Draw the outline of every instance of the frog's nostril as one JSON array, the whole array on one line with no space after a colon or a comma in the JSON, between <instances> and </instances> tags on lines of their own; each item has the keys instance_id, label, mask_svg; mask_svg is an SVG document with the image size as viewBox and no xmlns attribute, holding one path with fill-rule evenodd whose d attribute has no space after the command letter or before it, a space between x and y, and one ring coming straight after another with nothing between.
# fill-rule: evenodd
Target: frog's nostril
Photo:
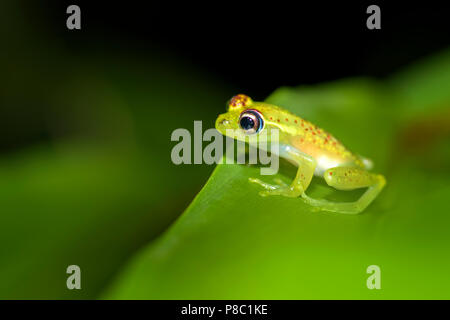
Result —
<instances>
[{"instance_id":1,"label":"frog's nostril","mask_svg":"<svg viewBox=\"0 0 450 320\"><path fill-rule=\"evenodd\" d=\"M225 119L221 121L221 124L224 125L228 125L229 123L230 122L226 119Z\"/></svg>"}]
</instances>

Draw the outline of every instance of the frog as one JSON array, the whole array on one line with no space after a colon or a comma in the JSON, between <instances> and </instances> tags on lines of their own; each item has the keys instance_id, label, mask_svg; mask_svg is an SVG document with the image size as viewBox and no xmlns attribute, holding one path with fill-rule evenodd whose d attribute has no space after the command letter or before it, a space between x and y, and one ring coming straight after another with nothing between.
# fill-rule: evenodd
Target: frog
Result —
<instances>
[{"instance_id":1,"label":"frog","mask_svg":"<svg viewBox=\"0 0 450 320\"><path fill-rule=\"evenodd\" d=\"M314 208L314 211L326 211L344 214L359 214L365 210L379 194L386 184L386 180L383 175L372 172L373 164L371 160L351 151L333 135L312 123L283 108L270 103L253 101L250 97L244 94L239 94L232 97L227 104L227 112L219 115L216 120L215 127L222 135L241 141L248 142L248 137L258 135L264 136L269 143L274 135L267 134L273 130L278 130L278 147L275 152L277 156L286 160L298 167L295 177L289 185L278 178L274 178L275 184L265 182L258 178L249 178L250 182L258 185L263 188L259 193L262 197L271 196L282 196L292 198L299 198ZM314 176L324 179L327 185L337 190L347 191L357 189L368 188L356 201L344 202L332 201L325 199L316 199L308 196L306 192Z\"/></svg>"}]
</instances>

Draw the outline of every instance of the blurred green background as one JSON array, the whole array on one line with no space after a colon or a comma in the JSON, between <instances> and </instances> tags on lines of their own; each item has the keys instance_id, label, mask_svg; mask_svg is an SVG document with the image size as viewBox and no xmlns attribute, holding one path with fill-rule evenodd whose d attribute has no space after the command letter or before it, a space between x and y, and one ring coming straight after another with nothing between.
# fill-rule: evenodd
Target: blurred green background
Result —
<instances>
[{"instance_id":1,"label":"blurred green background","mask_svg":"<svg viewBox=\"0 0 450 320\"><path fill-rule=\"evenodd\" d=\"M233 52L223 33L206 47L223 54L215 66L212 56L205 65L186 51L157 40L149 33L130 40L135 31L123 22L126 33L115 38L116 29L92 22L101 10L80 5L88 23L83 28L96 30L71 33L65 28L65 4L42 6L21 1L3 1L0 10L2 46L0 53L1 78L0 95L0 299L185 298L449 298L449 224L450 132L450 54L440 39L415 50L416 54L395 56L396 46L378 60L372 51L353 64L338 61L348 53L337 52L334 59L311 37L316 46L299 64L303 70L297 70L291 57L292 70L285 68L281 53L268 60L255 57L253 52ZM171 134L175 128L193 129L193 120L202 120L204 129L213 127L216 116L224 110L225 101L242 90L281 105L326 128L354 150L375 160L377 170L387 175L388 187L363 216L347 217L312 212L301 201L279 198L261 199L245 179L258 171L248 166L218 166L196 165L175 166L170 160ZM367 291L365 265L381 264L383 275L382 292ZM68 290L66 268L73 263L81 267L82 290ZM312 195L346 198L315 182ZM325 66L311 65L309 58L317 54ZM286 166L280 176L288 181L293 169ZM377 80L364 77L330 81L351 75L376 76ZM268 33L264 36L278 48L277 38ZM224 76L224 69L234 63L239 67ZM377 41L372 49L389 41Z\"/></svg>"}]
</instances>

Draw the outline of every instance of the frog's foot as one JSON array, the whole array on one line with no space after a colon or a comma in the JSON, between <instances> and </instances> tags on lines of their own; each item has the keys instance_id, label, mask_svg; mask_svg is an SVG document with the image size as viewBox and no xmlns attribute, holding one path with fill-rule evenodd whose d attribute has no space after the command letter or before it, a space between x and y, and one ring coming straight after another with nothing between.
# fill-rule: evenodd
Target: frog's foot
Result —
<instances>
[{"instance_id":1,"label":"frog's foot","mask_svg":"<svg viewBox=\"0 0 450 320\"><path fill-rule=\"evenodd\" d=\"M282 187L289 187L289 185L282 180L278 178L274 178L274 182L278 185Z\"/></svg>"},{"instance_id":2,"label":"frog's foot","mask_svg":"<svg viewBox=\"0 0 450 320\"><path fill-rule=\"evenodd\" d=\"M280 179L277 178L273 180L278 184L273 185L262 181L256 178L249 178L249 182L258 184L264 188L265 190L258 193L262 196L280 195L288 197L296 197L300 196L303 192L299 187L295 188L288 185Z\"/></svg>"},{"instance_id":3,"label":"frog's foot","mask_svg":"<svg viewBox=\"0 0 450 320\"><path fill-rule=\"evenodd\" d=\"M358 202L336 202L323 199L315 199L308 196L305 193L301 195L303 201L311 206L312 206L312 211L315 212L322 211L326 211L344 214L357 214L363 211L365 207L361 206Z\"/></svg>"}]
</instances>

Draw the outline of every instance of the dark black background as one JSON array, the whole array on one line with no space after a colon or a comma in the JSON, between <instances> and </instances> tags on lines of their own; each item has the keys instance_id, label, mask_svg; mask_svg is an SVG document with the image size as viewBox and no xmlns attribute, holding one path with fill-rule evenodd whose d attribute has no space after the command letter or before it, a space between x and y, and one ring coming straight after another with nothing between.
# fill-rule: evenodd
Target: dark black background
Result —
<instances>
[{"instance_id":1,"label":"dark black background","mask_svg":"<svg viewBox=\"0 0 450 320\"><path fill-rule=\"evenodd\" d=\"M211 1L206 3L163 1L142 2L138 1L103 2L99 1L40 1L29 7L30 17L37 10L41 12L47 21L48 34L62 41L66 47L75 52L87 51L100 47L110 50L145 53L161 49L188 60L197 66L217 75L241 90L261 100L279 86L316 83L351 76L365 76L382 77L411 62L448 46L450 25L447 11L443 2L370 2L318 1L312 2L300 1L282 2L278 1L258 2ZM64 28L67 15L65 11L69 4L79 4L82 14L82 30L74 32ZM370 30L366 29L367 8L372 3L381 7L381 30Z\"/></svg>"}]
</instances>

